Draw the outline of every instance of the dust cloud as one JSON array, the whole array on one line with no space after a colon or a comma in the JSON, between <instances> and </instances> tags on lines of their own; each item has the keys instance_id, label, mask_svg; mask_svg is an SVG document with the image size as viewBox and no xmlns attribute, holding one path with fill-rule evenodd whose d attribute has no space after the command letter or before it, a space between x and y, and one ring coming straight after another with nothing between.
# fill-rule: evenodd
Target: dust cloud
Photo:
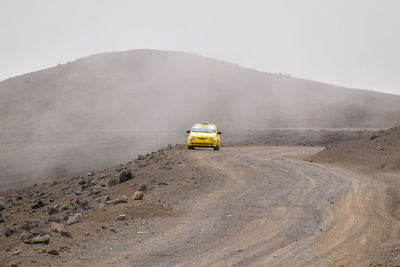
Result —
<instances>
[{"instance_id":1,"label":"dust cloud","mask_svg":"<svg viewBox=\"0 0 400 267\"><path fill-rule=\"evenodd\" d=\"M246 140L250 129L287 128L385 128L400 124L400 96L391 95L369 91L349 89L291 77L287 75L265 73L224 62L186 53L150 50L133 50L131 51L99 54L48 69L24 75L0 82L0 171L0 187L49 179L59 179L81 174L94 169L103 168L134 159L139 154L146 153L169 144L184 143L187 129L194 123L205 121L216 123L221 129L229 142L229 135Z\"/></svg>"}]
</instances>

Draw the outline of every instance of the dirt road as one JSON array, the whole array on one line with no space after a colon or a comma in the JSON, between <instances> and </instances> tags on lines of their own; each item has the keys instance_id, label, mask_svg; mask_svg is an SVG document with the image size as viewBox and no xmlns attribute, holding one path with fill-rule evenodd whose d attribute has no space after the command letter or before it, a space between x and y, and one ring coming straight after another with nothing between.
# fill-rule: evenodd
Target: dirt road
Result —
<instances>
[{"instance_id":1,"label":"dirt road","mask_svg":"<svg viewBox=\"0 0 400 267\"><path fill-rule=\"evenodd\" d=\"M184 199L178 209L183 211L181 216L165 218L153 224L149 234L139 240L136 236L141 233L130 232L129 227L119 233L119 237L97 240L97 245L92 244L84 254L78 255L67 264L83 264L78 256L84 256L84 265L89 266L169 266L173 265L192 266L347 266L395 266L400 263L399 242L400 229L399 222L393 219L386 207L388 202L386 191L388 185L384 182L360 173L304 161L293 158L309 155L316 152L321 148L252 146L227 147L218 152L202 150L185 152L188 158L187 166L198 166L210 180L207 190L193 191ZM108 249L103 249L106 241Z\"/></svg>"}]
</instances>

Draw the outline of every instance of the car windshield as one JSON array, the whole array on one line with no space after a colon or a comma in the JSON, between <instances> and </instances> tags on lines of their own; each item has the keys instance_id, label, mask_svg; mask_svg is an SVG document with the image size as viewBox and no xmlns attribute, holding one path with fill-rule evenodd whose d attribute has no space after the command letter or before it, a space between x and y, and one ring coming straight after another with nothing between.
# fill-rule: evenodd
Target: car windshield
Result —
<instances>
[{"instance_id":1,"label":"car windshield","mask_svg":"<svg viewBox=\"0 0 400 267\"><path fill-rule=\"evenodd\" d=\"M217 130L213 127L209 126L195 126L192 128L192 132L207 133L215 133L216 131Z\"/></svg>"}]
</instances>

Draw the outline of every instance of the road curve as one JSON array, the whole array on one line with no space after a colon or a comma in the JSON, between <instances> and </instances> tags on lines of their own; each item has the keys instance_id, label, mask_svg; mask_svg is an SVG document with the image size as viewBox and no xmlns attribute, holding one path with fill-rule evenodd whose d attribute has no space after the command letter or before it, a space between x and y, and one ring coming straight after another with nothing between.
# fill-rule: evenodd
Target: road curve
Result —
<instances>
[{"instance_id":1,"label":"road curve","mask_svg":"<svg viewBox=\"0 0 400 267\"><path fill-rule=\"evenodd\" d=\"M152 236L142 242L125 249L124 253L130 257L116 257L111 260L115 266L248 266L366 266L373 264L395 265L393 251L389 250L395 246L400 234L399 223L391 217L385 206L387 184L379 180L357 172L304 161L290 157L294 155L313 154L319 148L254 146L227 147L218 152L202 150L188 152L189 160L195 161L215 177L215 185L207 192L198 195L194 192L193 197L188 199L185 214L181 216L161 234Z\"/></svg>"}]
</instances>

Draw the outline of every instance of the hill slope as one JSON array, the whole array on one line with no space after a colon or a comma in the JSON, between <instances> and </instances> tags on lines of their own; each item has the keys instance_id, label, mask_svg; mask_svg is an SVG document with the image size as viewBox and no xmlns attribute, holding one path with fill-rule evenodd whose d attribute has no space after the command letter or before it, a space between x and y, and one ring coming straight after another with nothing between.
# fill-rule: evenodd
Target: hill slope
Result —
<instances>
[{"instance_id":1,"label":"hill slope","mask_svg":"<svg viewBox=\"0 0 400 267\"><path fill-rule=\"evenodd\" d=\"M313 156L313 160L327 162L335 162L360 165L375 169L394 170L400 170L400 125L386 131L380 131L377 135L373 135L369 137L359 140L342 142L326 149Z\"/></svg>"},{"instance_id":2,"label":"hill slope","mask_svg":"<svg viewBox=\"0 0 400 267\"><path fill-rule=\"evenodd\" d=\"M163 128L173 126L189 126L192 122L208 120L227 126L252 127L370 127L374 128L387 127L400 123L400 96L391 95L369 91L349 89L291 77L260 72L224 62L185 53L150 50L134 50L125 52L114 52L95 55L52 68L20 76L0 82L0 121L2 128L17 133L80 130Z\"/></svg>"}]
</instances>

